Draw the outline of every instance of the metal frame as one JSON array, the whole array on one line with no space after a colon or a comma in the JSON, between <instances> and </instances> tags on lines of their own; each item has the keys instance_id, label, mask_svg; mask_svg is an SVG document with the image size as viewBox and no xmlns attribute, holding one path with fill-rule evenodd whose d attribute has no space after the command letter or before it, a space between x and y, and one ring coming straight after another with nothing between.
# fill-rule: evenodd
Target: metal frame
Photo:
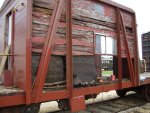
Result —
<instances>
[{"instance_id":1,"label":"metal frame","mask_svg":"<svg viewBox=\"0 0 150 113\"><path fill-rule=\"evenodd\" d=\"M51 53L53 46L54 41L54 37L56 33L57 28L59 21L59 20L61 13L62 10L61 10L63 6L64 0L56 0L55 2L55 6L53 12L49 25L48 33L46 39L43 49L42 54L40 61L40 62L37 75L36 77L34 86L33 91L33 96L35 96L34 99L35 97L35 102L38 102L40 96L42 96L43 90L44 85L47 73L49 61L50 61Z\"/></svg>"},{"instance_id":2,"label":"metal frame","mask_svg":"<svg viewBox=\"0 0 150 113\"><path fill-rule=\"evenodd\" d=\"M27 42L26 49L26 54L27 52L26 59L27 63L26 66L27 70L26 83L27 84L25 94L23 94L12 96L4 96L0 97L0 105L1 107L18 105L25 104L30 105L28 104L42 102L53 100L65 99L69 99L72 111L77 111L83 109L85 109L84 97L85 95L96 94L106 91L115 90L137 86L139 81L137 76L138 74L138 51L136 51L135 56L135 71L134 71L132 62L128 45L127 39L126 32L123 19L120 10L125 10L125 8L118 8L116 4L114 7L116 9L117 27L116 33L113 34L117 36L117 47L118 65L119 81L120 82L107 85L95 86L83 88L73 88L73 66L72 56L73 58L72 47L73 44L72 39L72 28L75 29L87 29L87 27L84 27L76 25L72 25L72 0L66 0L66 2L63 1L65 0L56 0L56 5L53 12L51 20L49 23L49 28L48 33L46 39L40 38L37 39L33 38L31 40L31 30L32 26L30 25L32 16L31 11L31 1L29 0L28 3L27 31L26 44ZM67 47L66 51L67 63L67 88L66 90L47 92L43 92L43 88L47 72L49 62L52 51L51 51L53 47L53 42L55 41L54 37L59 23L60 26L63 26L67 27ZM31 58L32 52L31 54L32 49L31 44L32 46L32 42L44 42L44 47L42 51L41 50L39 51L43 53L42 54L38 71L33 89L32 90L31 79ZM123 30L123 34L125 38L127 54L128 62L130 68L131 80L132 81L123 82L122 79L122 71L121 40L121 34L120 29L122 25ZM62 7L64 3L66 3L67 11L67 24L62 23L58 21L60 17ZM135 44L136 44L134 49L137 50L137 38L136 40L137 34L136 27L136 23L135 20L133 24L134 28L134 34ZM82 103L81 101L76 109L74 105L75 102L79 102L76 98L80 98L82 95ZM93 28L88 28L89 30L97 32L99 32L102 30L97 30ZM110 5L112 4L109 4L107 0L106 4ZM132 15L135 13L131 11ZM134 77L136 77L136 80L134 80ZM104 3L105 3L104 1L100 1ZM133 18L135 19L135 14ZM82 108L80 107L79 107L81 104Z\"/></svg>"},{"instance_id":3,"label":"metal frame","mask_svg":"<svg viewBox=\"0 0 150 113\"><path fill-rule=\"evenodd\" d=\"M73 85L73 68L72 61L73 63L72 58L72 4L71 0L67 0L66 2L67 12L67 49L66 47L67 52L66 57L67 55L67 63L66 61L67 67L67 78L66 76L67 80L67 91L69 92L69 96L72 97Z\"/></svg>"},{"instance_id":4,"label":"metal frame","mask_svg":"<svg viewBox=\"0 0 150 113\"><path fill-rule=\"evenodd\" d=\"M140 84L140 72L138 71L140 70L139 65L139 58L138 45L138 41L137 36L138 38L137 33L137 28L136 19L136 15L134 12L133 16L133 20L134 20L132 24L134 25L132 25L133 27L133 35L135 44L134 45L135 49L134 47L135 52L134 50L135 56L135 63L134 61L135 72L136 81L136 85L139 86ZM136 76L137 75L139 75L139 76Z\"/></svg>"},{"instance_id":5,"label":"metal frame","mask_svg":"<svg viewBox=\"0 0 150 113\"><path fill-rule=\"evenodd\" d=\"M66 65L67 69L67 76L66 74L67 78L66 76L67 80L67 89L69 96L69 98L72 98L73 92L73 63L72 48L72 0L68 0L66 1L66 5L67 9L66 7L67 13L67 46L66 50L67 50L66 56L67 60L66 64L67 66Z\"/></svg>"},{"instance_id":6,"label":"metal frame","mask_svg":"<svg viewBox=\"0 0 150 113\"><path fill-rule=\"evenodd\" d=\"M26 67L26 71L27 69L26 74L27 74L26 79L26 86L27 84L26 89L26 103L27 105L31 104L31 100L32 96L31 94L32 90L32 86L31 71L31 58L32 60L31 56L32 58L31 47L32 49L31 44L31 40L30 42L31 37L30 37L31 35L32 25L30 24L32 20L32 15L31 8L32 10L31 1L29 0L27 2L27 13L28 11L27 16L27 26L28 26L26 30L27 30L26 43L26 64L27 62Z\"/></svg>"},{"instance_id":7,"label":"metal frame","mask_svg":"<svg viewBox=\"0 0 150 113\"><path fill-rule=\"evenodd\" d=\"M125 44L127 55L127 62L128 62L130 77L132 83L133 81L133 85L136 86L136 82L134 78L135 76L134 69L131 57L128 43L127 35L124 23L123 17L121 12L119 11L120 18L121 24L122 30L123 28L123 33L125 40Z\"/></svg>"},{"instance_id":8,"label":"metal frame","mask_svg":"<svg viewBox=\"0 0 150 113\"><path fill-rule=\"evenodd\" d=\"M105 46L106 46L106 38L108 37L112 37L110 38L116 39L116 37L110 36L108 36L104 34L98 33L93 34L95 35L94 38L96 38L96 35L103 36L105 37ZM101 54L93 53L97 55L101 55L102 57L102 55L113 56L117 56L117 54L108 54L100 53ZM96 39L94 39L94 44L96 43ZM94 45L94 53L95 51L95 49L96 45ZM106 51L104 52L106 53ZM106 47L105 47L105 48L106 48Z\"/></svg>"},{"instance_id":9,"label":"metal frame","mask_svg":"<svg viewBox=\"0 0 150 113\"><path fill-rule=\"evenodd\" d=\"M119 87L122 88L122 65L121 52L121 42L120 29L120 18L119 14L120 10L119 8L116 8L116 12L117 24L117 38L118 36L117 40L118 38L117 43L117 45L118 49L117 47L118 59L118 75L119 83Z\"/></svg>"}]
</instances>

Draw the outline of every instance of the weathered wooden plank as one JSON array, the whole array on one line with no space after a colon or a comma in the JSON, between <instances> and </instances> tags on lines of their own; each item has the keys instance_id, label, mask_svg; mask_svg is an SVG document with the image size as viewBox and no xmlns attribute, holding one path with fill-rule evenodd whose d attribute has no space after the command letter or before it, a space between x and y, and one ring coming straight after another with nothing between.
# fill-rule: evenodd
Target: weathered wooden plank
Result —
<instances>
[{"instance_id":1,"label":"weathered wooden plank","mask_svg":"<svg viewBox=\"0 0 150 113\"><path fill-rule=\"evenodd\" d=\"M16 94L23 94L25 92L23 90L16 88L12 87L8 87L0 86L0 96L7 95L11 95L9 96Z\"/></svg>"},{"instance_id":2,"label":"weathered wooden plank","mask_svg":"<svg viewBox=\"0 0 150 113\"><path fill-rule=\"evenodd\" d=\"M45 14L51 15L52 14L52 10L48 9L46 9L38 7L33 7L33 12L39 12Z\"/></svg>"},{"instance_id":3,"label":"weathered wooden plank","mask_svg":"<svg viewBox=\"0 0 150 113\"><path fill-rule=\"evenodd\" d=\"M130 13L122 12L122 14L124 21L125 27L128 26L128 27L132 27L132 21L133 23L132 15Z\"/></svg>"},{"instance_id":4,"label":"weathered wooden plank","mask_svg":"<svg viewBox=\"0 0 150 113\"><path fill-rule=\"evenodd\" d=\"M74 13L73 14L75 13L75 15L80 15L91 18L98 20L100 19L104 21L108 21L114 23L116 22L116 16L115 9L112 7L102 3L94 1L90 1L86 0L83 1L79 0L81 1L74 0L73 3L73 9Z\"/></svg>"},{"instance_id":5,"label":"weathered wooden plank","mask_svg":"<svg viewBox=\"0 0 150 113\"><path fill-rule=\"evenodd\" d=\"M40 30L43 31L41 30L46 31L48 30L48 26L46 25L37 24L33 24L32 29L35 30Z\"/></svg>"},{"instance_id":6,"label":"weathered wooden plank","mask_svg":"<svg viewBox=\"0 0 150 113\"><path fill-rule=\"evenodd\" d=\"M33 0L34 4L36 2L41 2L54 4L55 0Z\"/></svg>"},{"instance_id":7,"label":"weathered wooden plank","mask_svg":"<svg viewBox=\"0 0 150 113\"><path fill-rule=\"evenodd\" d=\"M78 23L79 22L83 24L88 23L100 25L106 26L112 28L116 28L116 24L115 23L107 22L109 21L98 20L87 17L86 17L82 15L76 15L74 16L73 17L73 22Z\"/></svg>"},{"instance_id":8,"label":"weathered wooden plank","mask_svg":"<svg viewBox=\"0 0 150 113\"><path fill-rule=\"evenodd\" d=\"M61 81L50 83L45 83L44 85L45 87L49 87L61 85L66 84L66 80L62 81Z\"/></svg>"},{"instance_id":9,"label":"weathered wooden plank","mask_svg":"<svg viewBox=\"0 0 150 113\"><path fill-rule=\"evenodd\" d=\"M52 54L51 58L51 62L49 63L49 67L47 73L48 77L47 75L46 80L47 83L51 83L55 82L64 81L65 79L65 73L64 68L65 70L65 64L64 66L65 62L65 57L63 56L58 56L54 55L54 57ZM41 55L40 57L40 54L33 53L32 56L32 64L35 64L33 65L32 66L32 74L34 80L35 75L36 75L40 59Z\"/></svg>"},{"instance_id":10,"label":"weathered wooden plank","mask_svg":"<svg viewBox=\"0 0 150 113\"><path fill-rule=\"evenodd\" d=\"M32 32L32 36L35 37L46 37L47 33L46 31L34 30L33 28Z\"/></svg>"},{"instance_id":11,"label":"weathered wooden plank","mask_svg":"<svg viewBox=\"0 0 150 113\"><path fill-rule=\"evenodd\" d=\"M54 9L54 3L45 2L41 1L34 1L34 6L35 6L46 9Z\"/></svg>"},{"instance_id":12,"label":"weathered wooden plank","mask_svg":"<svg viewBox=\"0 0 150 113\"><path fill-rule=\"evenodd\" d=\"M115 23L115 21L113 21L109 18L103 15L98 15L95 13L91 11L91 12L86 10L77 8L78 9L74 9L73 12L73 17L75 18L77 16L81 16L91 18L96 20L107 21L105 22Z\"/></svg>"},{"instance_id":13,"label":"weathered wooden plank","mask_svg":"<svg viewBox=\"0 0 150 113\"><path fill-rule=\"evenodd\" d=\"M82 55L86 56L87 55L93 55L93 53L86 52L74 51L73 52L73 56L77 56L80 55L78 56ZM66 55L66 51L54 51L53 49L52 53L53 55L64 56ZM40 54L41 54L42 50L43 49L32 49L32 53L33 52Z\"/></svg>"},{"instance_id":14,"label":"weathered wooden plank","mask_svg":"<svg viewBox=\"0 0 150 113\"><path fill-rule=\"evenodd\" d=\"M81 52L90 52L88 53L94 52L94 47L93 45L93 49L85 48L85 43L94 43L93 32L93 31L100 32L107 35L107 36L111 36L115 37L116 29L116 16L115 9L112 7L102 3L94 1L84 0L74 0L73 3L73 16L72 14L73 20L72 19L73 25L77 25L78 26L73 26L73 33L72 31L73 40L77 40L73 42L73 47L74 51ZM46 0L42 1L43 0L34 0L33 15L33 33L32 35L36 37L46 37L48 23L51 16L54 7L48 4L53 4L55 0L49 0L51 1ZM131 24L132 20L132 16L129 13L123 12L123 17L125 18L125 22L127 27L128 36L129 34L131 39L132 39L132 28ZM61 26L61 24L57 31L56 37L65 39L66 37L66 25ZM64 43L57 41L59 42L55 42L55 46L53 51L63 52L64 51L65 53L65 41L62 42ZM65 11L65 7L62 12L60 21L64 23L65 25L66 18ZM42 44L35 43L37 44L32 47L41 48L42 48ZM131 46L131 49L133 43L129 42ZM46 2L48 6L49 5L49 7L46 6ZM78 44L74 44L76 43L80 43ZM88 28L89 30L86 29ZM132 48L131 51L132 53Z\"/></svg>"}]
</instances>

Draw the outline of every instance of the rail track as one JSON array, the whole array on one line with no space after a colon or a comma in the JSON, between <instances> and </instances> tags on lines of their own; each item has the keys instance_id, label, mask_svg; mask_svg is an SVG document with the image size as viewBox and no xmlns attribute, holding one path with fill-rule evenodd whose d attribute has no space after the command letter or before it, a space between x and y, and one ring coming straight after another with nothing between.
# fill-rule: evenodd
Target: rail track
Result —
<instances>
[{"instance_id":1,"label":"rail track","mask_svg":"<svg viewBox=\"0 0 150 113\"><path fill-rule=\"evenodd\" d=\"M137 94L133 94L120 98L116 98L116 97L113 99L105 101L105 98L103 101L102 99L99 101L102 101L97 103L96 101L94 101L96 102L88 105L87 104L87 109L85 111L77 112L78 113L150 113L150 103L146 103L148 102L141 96ZM64 111L48 112L39 112L42 113L70 113L70 111L66 110L67 111L62 110Z\"/></svg>"}]
</instances>

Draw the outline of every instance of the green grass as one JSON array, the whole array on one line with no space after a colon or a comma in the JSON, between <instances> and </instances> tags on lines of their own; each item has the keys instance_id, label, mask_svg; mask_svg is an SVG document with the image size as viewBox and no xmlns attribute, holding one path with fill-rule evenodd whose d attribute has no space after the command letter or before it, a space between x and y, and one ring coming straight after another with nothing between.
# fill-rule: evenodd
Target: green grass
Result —
<instances>
[{"instance_id":1,"label":"green grass","mask_svg":"<svg viewBox=\"0 0 150 113\"><path fill-rule=\"evenodd\" d=\"M102 71L102 76L109 76L113 74L113 71L104 71L106 70Z\"/></svg>"}]
</instances>

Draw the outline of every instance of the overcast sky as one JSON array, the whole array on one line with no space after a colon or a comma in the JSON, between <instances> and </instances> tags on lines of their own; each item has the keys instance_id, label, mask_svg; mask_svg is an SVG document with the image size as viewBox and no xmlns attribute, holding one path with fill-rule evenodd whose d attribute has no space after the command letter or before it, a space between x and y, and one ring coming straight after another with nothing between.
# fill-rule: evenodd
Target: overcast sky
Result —
<instances>
[{"instance_id":1,"label":"overcast sky","mask_svg":"<svg viewBox=\"0 0 150 113\"><path fill-rule=\"evenodd\" d=\"M1 7L4 1L5 0L0 0L0 7Z\"/></svg>"},{"instance_id":2,"label":"overcast sky","mask_svg":"<svg viewBox=\"0 0 150 113\"><path fill-rule=\"evenodd\" d=\"M126 6L132 8L136 13L137 17L138 31L139 45L142 45L140 44L141 40L141 34L145 33L149 31L150 31L150 16L149 12L150 8L149 9L150 0L112 0ZM0 0L0 8L1 6L4 1L5 0ZM141 50L140 48L140 52L141 53ZM141 48L141 46L139 47ZM142 55L140 54L140 56Z\"/></svg>"}]
</instances>

